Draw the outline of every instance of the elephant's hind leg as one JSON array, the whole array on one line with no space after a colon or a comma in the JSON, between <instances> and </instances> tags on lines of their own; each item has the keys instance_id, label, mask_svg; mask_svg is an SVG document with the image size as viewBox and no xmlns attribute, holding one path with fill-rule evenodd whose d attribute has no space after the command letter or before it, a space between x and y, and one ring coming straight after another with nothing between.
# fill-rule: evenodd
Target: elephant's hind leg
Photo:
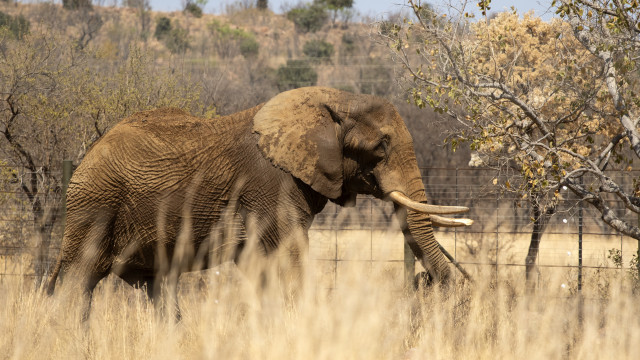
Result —
<instances>
[{"instance_id":1,"label":"elephant's hind leg","mask_svg":"<svg viewBox=\"0 0 640 360\"><path fill-rule=\"evenodd\" d=\"M61 269L66 279L71 282L72 287L83 293L83 319L88 319L94 289L99 282L110 273L113 261L112 249L114 244L111 232L111 226L113 217L112 213L107 211L93 212L93 216L80 217L77 211L68 215L59 261Z\"/></svg>"}]
</instances>

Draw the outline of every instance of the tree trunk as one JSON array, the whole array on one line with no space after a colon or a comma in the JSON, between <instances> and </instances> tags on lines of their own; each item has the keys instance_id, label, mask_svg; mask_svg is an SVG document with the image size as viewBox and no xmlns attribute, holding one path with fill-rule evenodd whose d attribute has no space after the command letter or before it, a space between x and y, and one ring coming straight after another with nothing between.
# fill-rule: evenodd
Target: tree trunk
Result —
<instances>
[{"instance_id":1,"label":"tree trunk","mask_svg":"<svg viewBox=\"0 0 640 360\"><path fill-rule=\"evenodd\" d=\"M536 268L536 263L540 246L541 238L545 230L552 215L555 214L556 206L551 204L546 210L541 209L540 203L537 201L531 201L534 222L533 225L533 230L531 235L531 239L525 263L526 263L526 271L525 276L527 289L532 290L534 285L534 278L533 273Z\"/></svg>"},{"instance_id":2,"label":"tree trunk","mask_svg":"<svg viewBox=\"0 0 640 360\"><path fill-rule=\"evenodd\" d=\"M35 239L34 264L35 283L38 287L45 278L49 268L49 253L52 237L53 230L60 213L60 197L62 189L56 179L52 177L50 172L45 170L43 173L43 180L42 188L51 189L48 193L43 192L39 192L38 181L35 171L32 175L32 181L34 181L31 191L27 194L31 202L31 210L33 214L33 227Z\"/></svg>"}]
</instances>

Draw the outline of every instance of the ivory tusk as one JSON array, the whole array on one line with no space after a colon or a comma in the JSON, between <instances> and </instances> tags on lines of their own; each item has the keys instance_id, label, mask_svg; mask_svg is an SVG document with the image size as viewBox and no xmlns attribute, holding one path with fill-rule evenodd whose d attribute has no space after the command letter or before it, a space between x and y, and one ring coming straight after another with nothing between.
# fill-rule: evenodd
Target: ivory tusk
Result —
<instances>
[{"instance_id":1,"label":"ivory tusk","mask_svg":"<svg viewBox=\"0 0 640 360\"><path fill-rule=\"evenodd\" d=\"M468 207L458 206L441 206L422 203L414 201L409 198L401 192L397 191L393 191L388 195L395 203L403 206L411 210L418 212L432 214L454 214L467 212L469 209Z\"/></svg>"},{"instance_id":2,"label":"ivory tusk","mask_svg":"<svg viewBox=\"0 0 640 360\"><path fill-rule=\"evenodd\" d=\"M443 217L436 215L430 215L431 220L433 226L440 227L453 227L470 226L475 222L473 220L465 218L451 218Z\"/></svg>"}]
</instances>

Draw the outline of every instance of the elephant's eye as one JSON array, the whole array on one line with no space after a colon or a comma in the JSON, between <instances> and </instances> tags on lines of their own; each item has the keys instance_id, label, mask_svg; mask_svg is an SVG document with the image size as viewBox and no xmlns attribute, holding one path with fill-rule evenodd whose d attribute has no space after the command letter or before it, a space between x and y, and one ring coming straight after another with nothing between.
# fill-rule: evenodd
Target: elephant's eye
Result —
<instances>
[{"instance_id":1,"label":"elephant's eye","mask_svg":"<svg viewBox=\"0 0 640 360\"><path fill-rule=\"evenodd\" d=\"M387 136L384 136L379 142L374 151L376 157L380 158L381 160L387 158L389 153L389 140Z\"/></svg>"}]
</instances>

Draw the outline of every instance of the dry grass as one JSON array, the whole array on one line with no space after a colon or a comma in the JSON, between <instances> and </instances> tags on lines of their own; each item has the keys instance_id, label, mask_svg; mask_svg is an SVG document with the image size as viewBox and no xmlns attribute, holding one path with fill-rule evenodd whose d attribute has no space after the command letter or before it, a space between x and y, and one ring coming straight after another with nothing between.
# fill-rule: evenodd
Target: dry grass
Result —
<instances>
[{"instance_id":1,"label":"dry grass","mask_svg":"<svg viewBox=\"0 0 640 360\"><path fill-rule=\"evenodd\" d=\"M592 274L581 298L559 285L566 281L566 273L559 272L547 278L537 294L527 296L518 281L507 276L496 282L490 270L485 274L476 274L477 285L457 284L444 296L437 290L432 291L419 301L400 292L388 290L394 279L376 274L344 270L341 277L353 276L331 291L316 285L313 273L307 278L307 289L293 306L274 290L259 300L232 264L208 271L205 275L188 275L182 282L180 297L183 319L177 324L157 312L140 292L110 278L97 288L89 323L81 323L76 300L59 288L53 299L44 296L21 278L4 279L0 286L0 358L12 359L71 358L165 359L186 358L261 359L397 359L506 358L549 359L580 358L609 359L632 358L640 339L640 319L637 296L632 295L623 273Z\"/></svg>"}]
</instances>

